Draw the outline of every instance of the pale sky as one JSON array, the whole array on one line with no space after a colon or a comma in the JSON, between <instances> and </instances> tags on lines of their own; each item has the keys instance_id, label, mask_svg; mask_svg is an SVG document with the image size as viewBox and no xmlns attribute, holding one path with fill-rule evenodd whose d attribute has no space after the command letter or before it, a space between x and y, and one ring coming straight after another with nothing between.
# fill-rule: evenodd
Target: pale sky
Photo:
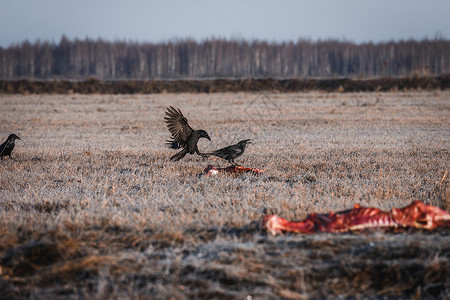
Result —
<instances>
[{"instance_id":1,"label":"pale sky","mask_svg":"<svg viewBox=\"0 0 450 300\"><path fill-rule=\"evenodd\" d=\"M5 47L27 40L34 43L37 39L58 43L62 35L66 35L69 39L100 38L112 41L119 40L143 42L159 42L176 39L192 38L198 41L208 38L225 38L276 41L296 41L300 39L333 39L354 41L358 43L371 41L375 42L395 40L417 39L441 37L450 40L450 0L348 0L282 1L246 0L217 1L211 0L189 1L111 0L0 0L0 46Z\"/></svg>"}]
</instances>

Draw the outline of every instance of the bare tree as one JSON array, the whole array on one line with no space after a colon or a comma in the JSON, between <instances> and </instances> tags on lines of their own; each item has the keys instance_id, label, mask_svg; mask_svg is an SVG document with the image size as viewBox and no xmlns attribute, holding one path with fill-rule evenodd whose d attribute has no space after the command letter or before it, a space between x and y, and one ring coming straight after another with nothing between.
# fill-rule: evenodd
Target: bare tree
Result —
<instances>
[{"instance_id":1,"label":"bare tree","mask_svg":"<svg viewBox=\"0 0 450 300\"><path fill-rule=\"evenodd\" d=\"M190 39L176 40L158 44L117 41L113 42L89 39L72 41L63 36L58 44L38 41L33 44L27 41L7 48L0 47L0 79L16 79L25 78L48 79L54 78L73 79L84 79L91 77L107 80L118 80L137 79L141 80L191 78L230 78L255 77L259 78L338 77L348 77L363 76L368 77L434 75L450 73L450 41L440 38L418 41L413 40L394 42L357 44L347 41L330 40L313 42L308 40L278 43L273 42L217 39L213 38L198 42Z\"/></svg>"}]
</instances>

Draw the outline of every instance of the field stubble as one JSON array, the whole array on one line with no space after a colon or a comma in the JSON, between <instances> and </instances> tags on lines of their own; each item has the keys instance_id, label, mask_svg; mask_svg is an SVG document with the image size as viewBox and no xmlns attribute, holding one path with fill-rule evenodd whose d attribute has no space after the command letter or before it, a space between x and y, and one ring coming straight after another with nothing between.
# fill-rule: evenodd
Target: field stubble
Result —
<instances>
[{"instance_id":1,"label":"field stubble","mask_svg":"<svg viewBox=\"0 0 450 300\"><path fill-rule=\"evenodd\" d=\"M259 229L258 223L264 213L276 213L287 219L302 219L309 213L349 209L356 203L386 209L404 206L416 199L446 209L450 208L448 178L442 178L449 169L450 130L450 91L431 92L254 94L250 93L127 95L10 95L0 97L0 133L3 140L12 132L21 136L13 153L14 160L5 159L0 162L0 289L7 298L35 297L150 298L224 298L299 298L335 296L408 297L416 296L439 297L449 293L450 241L447 229L428 232L300 235L268 236ZM181 108L193 127L207 130L213 142L201 140L199 146L202 151L213 150L251 137L253 143L237 161L243 165L265 169L263 175L197 177L208 164L227 166L224 160L189 156L177 163L167 161L173 152L163 146L169 134L163 121L165 107L171 105Z\"/></svg>"}]
</instances>

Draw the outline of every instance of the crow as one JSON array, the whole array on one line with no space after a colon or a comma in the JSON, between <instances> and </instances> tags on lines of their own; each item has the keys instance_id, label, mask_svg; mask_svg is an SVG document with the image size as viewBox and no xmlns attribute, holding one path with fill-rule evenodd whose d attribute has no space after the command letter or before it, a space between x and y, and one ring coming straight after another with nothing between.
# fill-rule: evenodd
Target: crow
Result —
<instances>
[{"instance_id":1,"label":"crow","mask_svg":"<svg viewBox=\"0 0 450 300\"><path fill-rule=\"evenodd\" d=\"M216 156L222 158L226 160L233 165L237 165L234 160L235 159L243 154L246 146L248 143L252 143L250 139L244 139L246 140L242 140L235 145L231 145L209 153L205 153L201 155L204 157L212 156Z\"/></svg>"},{"instance_id":2,"label":"crow","mask_svg":"<svg viewBox=\"0 0 450 300\"><path fill-rule=\"evenodd\" d=\"M177 161L183 158L187 153L192 154L196 153L199 155L201 155L197 145L199 138L205 138L211 141L211 140L207 132L203 130L193 130L189 125L187 120L179 109L175 109L175 108L171 106L166 109L165 116L164 118L168 128L172 136L172 140L167 141L168 146L173 149L178 149L183 148L182 150L171 157L170 158L171 161Z\"/></svg>"},{"instance_id":3,"label":"crow","mask_svg":"<svg viewBox=\"0 0 450 300\"><path fill-rule=\"evenodd\" d=\"M12 160L11 153L14 148L16 139L21 139L15 134L10 134L7 139L4 143L0 145L0 156L3 161L3 156L9 156Z\"/></svg>"}]
</instances>

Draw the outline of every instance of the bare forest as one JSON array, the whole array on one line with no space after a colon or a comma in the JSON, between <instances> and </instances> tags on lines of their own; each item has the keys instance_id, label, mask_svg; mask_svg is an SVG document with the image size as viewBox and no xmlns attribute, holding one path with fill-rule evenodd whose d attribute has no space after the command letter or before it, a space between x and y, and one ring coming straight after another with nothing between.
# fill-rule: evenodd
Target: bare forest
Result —
<instances>
[{"instance_id":1,"label":"bare forest","mask_svg":"<svg viewBox=\"0 0 450 300\"><path fill-rule=\"evenodd\" d=\"M110 42L99 39L71 40L63 36L59 43L45 41L27 42L0 49L0 80L13 80L26 78L44 80L57 79L83 80L89 77L94 77L100 80L131 80L229 78L301 78L360 77L364 78L383 77L408 77L416 74L437 76L450 72L450 41L440 39L416 41L412 40L393 42L356 44L351 42L334 40L318 41L299 40L295 42L277 43L273 42L217 39L208 39L203 41L185 40L176 40L157 44L120 41Z\"/></svg>"}]
</instances>

